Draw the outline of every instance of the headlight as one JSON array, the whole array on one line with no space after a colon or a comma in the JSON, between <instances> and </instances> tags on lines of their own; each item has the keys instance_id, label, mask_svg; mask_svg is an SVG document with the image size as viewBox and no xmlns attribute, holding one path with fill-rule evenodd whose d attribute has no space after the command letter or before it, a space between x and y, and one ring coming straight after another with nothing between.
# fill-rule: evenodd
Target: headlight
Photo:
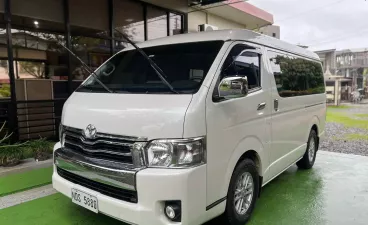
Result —
<instances>
[{"instance_id":1,"label":"headlight","mask_svg":"<svg viewBox=\"0 0 368 225\"><path fill-rule=\"evenodd\" d=\"M60 123L59 128L59 140L61 144L61 147L64 147L65 138L65 134L63 125Z\"/></svg>"},{"instance_id":2,"label":"headlight","mask_svg":"<svg viewBox=\"0 0 368 225\"><path fill-rule=\"evenodd\" d=\"M146 165L149 167L172 167L176 168L183 167L189 167L199 165L205 162L205 157L206 151L205 140L204 136L199 138L185 139L172 139L154 140L148 143L145 148L145 153Z\"/></svg>"}]
</instances>

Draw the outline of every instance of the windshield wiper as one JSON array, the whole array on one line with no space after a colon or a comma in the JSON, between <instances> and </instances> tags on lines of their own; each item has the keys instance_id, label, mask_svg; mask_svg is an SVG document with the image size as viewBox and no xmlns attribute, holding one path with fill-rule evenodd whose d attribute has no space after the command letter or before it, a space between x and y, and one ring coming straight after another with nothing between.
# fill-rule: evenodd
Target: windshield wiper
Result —
<instances>
[{"instance_id":1,"label":"windshield wiper","mask_svg":"<svg viewBox=\"0 0 368 225\"><path fill-rule=\"evenodd\" d=\"M59 42L57 43L67 50L70 54L76 58L87 71L89 73L94 77L97 82L98 83L107 91L110 93L114 93L114 91L113 91L106 86L102 81L100 81L96 73L82 60L68 48Z\"/></svg>"},{"instance_id":2,"label":"windshield wiper","mask_svg":"<svg viewBox=\"0 0 368 225\"><path fill-rule=\"evenodd\" d=\"M168 81L167 81L165 77L167 77L160 67L140 48L123 33L121 32L115 28L115 32L116 31L124 37L124 39L125 39L148 61L151 66L163 83L174 93L179 94Z\"/></svg>"}]
</instances>

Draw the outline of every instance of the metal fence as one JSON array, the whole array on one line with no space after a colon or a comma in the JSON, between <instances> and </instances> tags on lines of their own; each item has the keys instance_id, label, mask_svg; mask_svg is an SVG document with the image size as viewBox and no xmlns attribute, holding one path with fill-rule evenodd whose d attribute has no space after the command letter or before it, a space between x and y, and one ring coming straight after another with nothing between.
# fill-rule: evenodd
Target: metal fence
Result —
<instances>
[{"instance_id":1,"label":"metal fence","mask_svg":"<svg viewBox=\"0 0 368 225\"><path fill-rule=\"evenodd\" d=\"M62 109L66 99L40 100L17 101L15 108L10 100L0 100L0 126L4 125L4 127L0 134L1 137L12 132L11 141L14 142L23 141L32 139L43 138L54 140L56 140L58 136L58 129L61 119Z\"/></svg>"}]
</instances>

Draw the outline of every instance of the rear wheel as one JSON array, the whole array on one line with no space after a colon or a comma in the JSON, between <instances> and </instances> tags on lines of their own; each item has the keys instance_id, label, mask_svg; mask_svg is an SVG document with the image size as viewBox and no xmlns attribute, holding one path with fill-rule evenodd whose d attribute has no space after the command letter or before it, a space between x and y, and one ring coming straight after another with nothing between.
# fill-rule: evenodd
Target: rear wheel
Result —
<instances>
[{"instance_id":1,"label":"rear wheel","mask_svg":"<svg viewBox=\"0 0 368 225\"><path fill-rule=\"evenodd\" d=\"M230 183L227 197L226 210L223 216L224 222L231 225L244 225L250 218L256 202L258 196L259 190L259 177L256 165L252 160L248 159L243 159L236 167L233 173Z\"/></svg>"},{"instance_id":2,"label":"rear wheel","mask_svg":"<svg viewBox=\"0 0 368 225\"><path fill-rule=\"evenodd\" d=\"M302 159L297 162L297 166L302 169L308 169L312 168L315 162L317 150L318 150L318 139L316 131L312 129L310 132L310 133L307 144L307 149Z\"/></svg>"}]
</instances>

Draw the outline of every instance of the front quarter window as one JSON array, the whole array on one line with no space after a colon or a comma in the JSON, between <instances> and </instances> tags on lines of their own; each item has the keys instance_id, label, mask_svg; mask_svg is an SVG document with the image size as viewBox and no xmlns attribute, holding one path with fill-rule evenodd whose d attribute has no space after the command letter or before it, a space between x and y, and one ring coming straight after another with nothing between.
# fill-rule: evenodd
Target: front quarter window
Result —
<instances>
[{"instance_id":1,"label":"front quarter window","mask_svg":"<svg viewBox=\"0 0 368 225\"><path fill-rule=\"evenodd\" d=\"M261 73L260 69L261 59L261 55L253 50L256 48L242 44L238 44L233 47L227 57L222 67L220 75L213 93L213 101L216 102L224 100L220 96L219 89L218 89L221 82L225 78L234 78L227 88L231 89L230 87L238 85L238 79L234 79L237 78L244 78L246 81L246 87L247 91L251 91L258 90L261 86ZM227 91L231 93L231 90Z\"/></svg>"},{"instance_id":2,"label":"front quarter window","mask_svg":"<svg viewBox=\"0 0 368 225\"><path fill-rule=\"evenodd\" d=\"M206 41L208 42L185 43L150 47L142 49L163 71L168 81L178 93L187 94L191 94L197 92L224 42L222 41ZM99 79L110 89L117 93L161 93L159 94L171 93L167 86L161 81L147 60L137 50L129 50L117 54L99 68L96 72ZM82 92L100 92L104 91L101 87L91 75L88 79L77 91Z\"/></svg>"}]
</instances>

